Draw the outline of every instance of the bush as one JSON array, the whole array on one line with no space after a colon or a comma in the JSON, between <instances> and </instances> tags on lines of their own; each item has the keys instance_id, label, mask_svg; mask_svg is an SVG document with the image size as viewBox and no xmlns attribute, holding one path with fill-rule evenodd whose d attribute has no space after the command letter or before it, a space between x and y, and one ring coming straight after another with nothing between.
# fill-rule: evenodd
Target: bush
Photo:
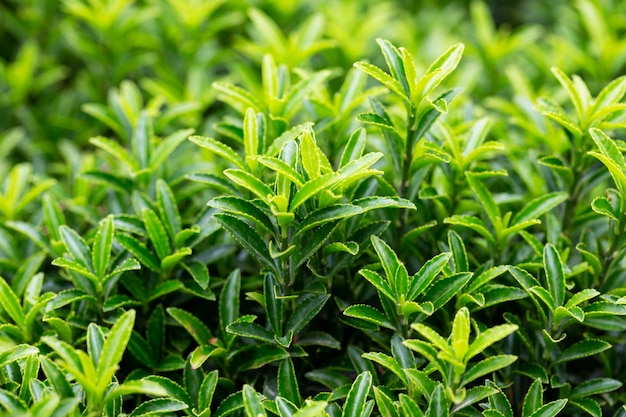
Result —
<instances>
[{"instance_id":1,"label":"bush","mask_svg":"<svg viewBox=\"0 0 626 417\"><path fill-rule=\"evenodd\" d=\"M329 1L62 0L14 1L0 5L0 171L4 178L0 191L0 399L3 415L52 416L186 415L193 416L496 416L624 415L626 326L626 167L622 129L626 127L626 80L625 3L617 1L527 1L513 10L497 2Z\"/></svg>"}]
</instances>

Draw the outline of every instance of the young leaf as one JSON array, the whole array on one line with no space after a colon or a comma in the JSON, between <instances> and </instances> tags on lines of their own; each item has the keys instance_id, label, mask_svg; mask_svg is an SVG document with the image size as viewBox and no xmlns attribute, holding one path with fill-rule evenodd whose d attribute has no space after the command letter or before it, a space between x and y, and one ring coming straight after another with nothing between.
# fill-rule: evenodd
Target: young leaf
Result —
<instances>
[{"instance_id":1,"label":"young leaf","mask_svg":"<svg viewBox=\"0 0 626 417\"><path fill-rule=\"evenodd\" d=\"M93 246L92 259L96 276L101 279L105 277L106 271L108 266L113 239L113 233L114 229L113 222L113 216L109 215L103 220L101 222L95 237Z\"/></svg>"}]
</instances>

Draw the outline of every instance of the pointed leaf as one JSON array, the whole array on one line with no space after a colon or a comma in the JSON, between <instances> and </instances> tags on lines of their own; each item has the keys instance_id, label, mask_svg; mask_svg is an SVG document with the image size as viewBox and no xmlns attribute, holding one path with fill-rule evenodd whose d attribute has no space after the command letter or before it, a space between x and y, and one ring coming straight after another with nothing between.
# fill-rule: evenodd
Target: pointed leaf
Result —
<instances>
[{"instance_id":1,"label":"pointed leaf","mask_svg":"<svg viewBox=\"0 0 626 417\"><path fill-rule=\"evenodd\" d=\"M372 385L372 376L367 370L358 376L352 385L345 402L343 410L342 417L363 417L368 395Z\"/></svg>"}]
</instances>

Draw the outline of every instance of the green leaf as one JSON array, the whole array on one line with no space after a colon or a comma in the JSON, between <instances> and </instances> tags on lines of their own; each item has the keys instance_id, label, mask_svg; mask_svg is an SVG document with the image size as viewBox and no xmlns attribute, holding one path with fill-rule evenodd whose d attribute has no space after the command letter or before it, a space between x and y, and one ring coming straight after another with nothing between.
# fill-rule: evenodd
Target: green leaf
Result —
<instances>
[{"instance_id":1,"label":"green leaf","mask_svg":"<svg viewBox=\"0 0 626 417\"><path fill-rule=\"evenodd\" d=\"M20 344L7 348L3 349L0 353L0 367L13 363L21 359L29 356L38 354L40 352L36 347L25 344Z\"/></svg>"},{"instance_id":2,"label":"green leaf","mask_svg":"<svg viewBox=\"0 0 626 417\"><path fill-rule=\"evenodd\" d=\"M407 299L409 300L413 300L423 292L434 280L447 264L452 256L451 254L446 252L447 253L442 253L427 261L413 277L410 284L409 293Z\"/></svg>"},{"instance_id":3,"label":"green leaf","mask_svg":"<svg viewBox=\"0 0 626 417\"><path fill-rule=\"evenodd\" d=\"M284 333L282 331L283 323L283 299L279 298L280 294L280 288L274 274L268 272L265 274L263 290L264 296L266 314L272 330L274 334L280 336ZM291 397L285 396L287 399L291 400Z\"/></svg>"},{"instance_id":4,"label":"green leaf","mask_svg":"<svg viewBox=\"0 0 626 417\"><path fill-rule=\"evenodd\" d=\"M171 271L173 267L177 265L182 259L192 254L192 250L186 246L182 248L178 249L173 253L165 257L161 262L161 269L166 272Z\"/></svg>"},{"instance_id":5,"label":"green leaf","mask_svg":"<svg viewBox=\"0 0 626 417\"><path fill-rule=\"evenodd\" d=\"M468 272L469 266L467 254L466 249L461 237L454 231L450 230L448 233L448 243L454 259L455 272Z\"/></svg>"},{"instance_id":6,"label":"green leaf","mask_svg":"<svg viewBox=\"0 0 626 417\"><path fill-rule=\"evenodd\" d=\"M484 331L479 334L470 345L466 355L467 360L468 360L485 350L489 346L505 338L518 329L518 325L505 324L495 326Z\"/></svg>"},{"instance_id":7,"label":"green leaf","mask_svg":"<svg viewBox=\"0 0 626 417\"><path fill-rule=\"evenodd\" d=\"M121 359L131 335L135 319L135 310L129 310L122 315L116 322L110 330L104 343L96 369L98 379L97 386L98 391L104 393L111 380L118 368L118 365Z\"/></svg>"},{"instance_id":8,"label":"green leaf","mask_svg":"<svg viewBox=\"0 0 626 417\"><path fill-rule=\"evenodd\" d=\"M368 395L372 385L372 376L367 370L357 376L348 393L343 410L342 417L363 417Z\"/></svg>"},{"instance_id":9,"label":"green leaf","mask_svg":"<svg viewBox=\"0 0 626 417\"><path fill-rule=\"evenodd\" d=\"M371 323L391 329L391 330L395 330L395 326L389 321L385 315L375 308L367 305L359 304L357 305L352 305L344 310L343 314L347 316L367 321Z\"/></svg>"},{"instance_id":10,"label":"green leaf","mask_svg":"<svg viewBox=\"0 0 626 417\"><path fill-rule=\"evenodd\" d=\"M244 147L246 158L247 161L248 157L252 157L259 154L261 150L260 147L261 143L259 139L257 117L254 109L250 108L247 108L244 115L243 127Z\"/></svg>"},{"instance_id":11,"label":"green leaf","mask_svg":"<svg viewBox=\"0 0 626 417\"><path fill-rule=\"evenodd\" d=\"M165 310L172 317L191 335L198 345L208 345L213 337L207 326L194 315L182 309L174 307L170 307Z\"/></svg>"},{"instance_id":12,"label":"green leaf","mask_svg":"<svg viewBox=\"0 0 626 417\"><path fill-rule=\"evenodd\" d=\"M97 231L94 239L92 257L95 273L98 278L103 279L105 276L109 261L111 249L113 241L113 233L114 229L113 222L113 216L111 214L101 221L100 226Z\"/></svg>"},{"instance_id":13,"label":"green leaf","mask_svg":"<svg viewBox=\"0 0 626 417\"><path fill-rule=\"evenodd\" d=\"M13 321L18 327L23 328L25 321L25 313L19 300L11 288L4 279L0 276L0 311L2 310L6 311Z\"/></svg>"},{"instance_id":14,"label":"green leaf","mask_svg":"<svg viewBox=\"0 0 626 417\"><path fill-rule=\"evenodd\" d=\"M468 215L454 215L444 219L444 223L449 224L456 225L468 228L474 230L491 243L495 243L494 237L489 231L483 222L478 218L474 216Z\"/></svg>"},{"instance_id":15,"label":"green leaf","mask_svg":"<svg viewBox=\"0 0 626 417\"><path fill-rule=\"evenodd\" d=\"M90 251L82 237L81 237L72 229L67 226L62 225L59 229L60 234L67 251L72 255L77 262L93 273L93 266L91 262L91 255Z\"/></svg>"},{"instance_id":16,"label":"green leaf","mask_svg":"<svg viewBox=\"0 0 626 417\"><path fill-rule=\"evenodd\" d=\"M311 212L299 225L295 235L295 237L311 229L328 222L349 218L366 211L363 208L356 205L348 204L337 204L329 206Z\"/></svg>"},{"instance_id":17,"label":"green leaf","mask_svg":"<svg viewBox=\"0 0 626 417\"><path fill-rule=\"evenodd\" d=\"M433 285L430 288L422 297L423 300L432 302L435 311L437 310L447 303L454 295L460 292L463 287L467 284L472 276L472 273L468 272L464 272L451 275L439 280Z\"/></svg>"},{"instance_id":18,"label":"green leaf","mask_svg":"<svg viewBox=\"0 0 626 417\"><path fill-rule=\"evenodd\" d=\"M286 323L285 332L291 331L295 335L299 333L320 311L330 297L330 295L326 294L305 293L298 298L296 307Z\"/></svg>"},{"instance_id":19,"label":"green leaf","mask_svg":"<svg viewBox=\"0 0 626 417\"><path fill-rule=\"evenodd\" d=\"M557 415L565 406L569 399L560 399L548 403L542 406L533 413L530 417L553 417Z\"/></svg>"},{"instance_id":20,"label":"green leaf","mask_svg":"<svg viewBox=\"0 0 626 417\"><path fill-rule=\"evenodd\" d=\"M149 400L142 403L131 412L130 417L154 415L165 414L187 409L189 406L183 402L172 398L157 398L155 399Z\"/></svg>"},{"instance_id":21,"label":"green leaf","mask_svg":"<svg viewBox=\"0 0 626 417\"><path fill-rule=\"evenodd\" d=\"M512 225L516 225L524 222L538 218L563 202L568 198L568 194L565 192L556 192L545 194L532 200L523 207L514 217L511 222Z\"/></svg>"},{"instance_id":22,"label":"green leaf","mask_svg":"<svg viewBox=\"0 0 626 417\"><path fill-rule=\"evenodd\" d=\"M446 397L445 390L443 384L439 383L436 387L431 396L426 414L426 417L444 417L449 416L449 406L448 401Z\"/></svg>"},{"instance_id":23,"label":"green leaf","mask_svg":"<svg viewBox=\"0 0 626 417\"><path fill-rule=\"evenodd\" d=\"M161 221L155 212L147 208L142 210L142 218L150 239L160 260L162 260L172 253L168 235Z\"/></svg>"},{"instance_id":24,"label":"green leaf","mask_svg":"<svg viewBox=\"0 0 626 417\"><path fill-rule=\"evenodd\" d=\"M225 332L228 325L234 322L239 316L241 281L241 272L237 269L230 274L224 283L219 299L219 320L221 329Z\"/></svg>"},{"instance_id":25,"label":"green leaf","mask_svg":"<svg viewBox=\"0 0 626 417\"><path fill-rule=\"evenodd\" d=\"M77 272L82 275L90 279L91 281L96 282L98 281L98 278L79 263L65 258L57 258L52 261L52 265L64 268Z\"/></svg>"},{"instance_id":26,"label":"green leaf","mask_svg":"<svg viewBox=\"0 0 626 417\"><path fill-rule=\"evenodd\" d=\"M205 410L210 409L214 393L217 386L218 380L218 370L214 370L208 373L207 373L203 380L199 390L198 397L198 409L201 411Z\"/></svg>"},{"instance_id":27,"label":"green leaf","mask_svg":"<svg viewBox=\"0 0 626 417\"><path fill-rule=\"evenodd\" d=\"M187 139L192 135L195 129L185 129L183 130L179 130L164 138L155 148L150 160L150 169L155 170L165 163L166 161L177 148Z\"/></svg>"},{"instance_id":28,"label":"green leaf","mask_svg":"<svg viewBox=\"0 0 626 417\"><path fill-rule=\"evenodd\" d=\"M385 272L386 278L389 283L393 293L397 293L397 291L395 279L397 270L400 268L400 262L394 251L381 239L375 235L371 235L371 242L379 258Z\"/></svg>"},{"instance_id":29,"label":"green leaf","mask_svg":"<svg viewBox=\"0 0 626 417\"><path fill-rule=\"evenodd\" d=\"M582 123L584 119L584 115L586 111L582 98L571 79L561 70L555 67L552 67L551 70L553 74L557 79L562 86L566 91L571 101L574 106L579 122Z\"/></svg>"},{"instance_id":30,"label":"green leaf","mask_svg":"<svg viewBox=\"0 0 626 417\"><path fill-rule=\"evenodd\" d=\"M94 145L108 153L116 160L122 162L127 168L131 172L137 171L138 167L136 162L127 150L122 147L118 142L102 137L96 137L89 139L89 142Z\"/></svg>"},{"instance_id":31,"label":"green leaf","mask_svg":"<svg viewBox=\"0 0 626 417\"><path fill-rule=\"evenodd\" d=\"M328 173L308 181L297 191L292 200L289 207L289 211L293 212L298 207L309 199L318 194L323 190L331 190L338 184L345 179L345 176L337 173Z\"/></svg>"},{"instance_id":32,"label":"green leaf","mask_svg":"<svg viewBox=\"0 0 626 417\"><path fill-rule=\"evenodd\" d=\"M463 386L483 376L508 366L517 360L517 356L513 355L495 355L481 361L469 368L463 375L462 381L460 385Z\"/></svg>"},{"instance_id":33,"label":"green leaf","mask_svg":"<svg viewBox=\"0 0 626 417\"><path fill-rule=\"evenodd\" d=\"M543 390L541 380L537 378L533 382L529 388L524 398L522 413L522 417L529 417L537 410L543 405Z\"/></svg>"},{"instance_id":34,"label":"green leaf","mask_svg":"<svg viewBox=\"0 0 626 417\"><path fill-rule=\"evenodd\" d=\"M363 269L358 272L365 278L376 288L380 295L385 295L389 300L394 301L395 297L391 288L388 282L381 277L378 273L365 269ZM408 300L413 299L409 295Z\"/></svg>"},{"instance_id":35,"label":"green leaf","mask_svg":"<svg viewBox=\"0 0 626 417\"><path fill-rule=\"evenodd\" d=\"M607 198L602 196L598 196L593 199L591 203L592 210L597 213L607 217L611 219L616 222L618 222L618 215L615 211L613 207Z\"/></svg>"},{"instance_id":36,"label":"green leaf","mask_svg":"<svg viewBox=\"0 0 626 417\"><path fill-rule=\"evenodd\" d=\"M406 376L401 366L396 359L390 356L383 353L377 352L370 352L368 353L364 353L362 357L378 364L382 366L390 371L394 374L406 385L408 381Z\"/></svg>"},{"instance_id":37,"label":"green leaf","mask_svg":"<svg viewBox=\"0 0 626 417\"><path fill-rule=\"evenodd\" d=\"M151 148L150 144L151 136L151 122L146 111L143 110L136 125L133 130L132 142L133 146L133 150L139 163L139 167L142 169L148 168L150 159Z\"/></svg>"},{"instance_id":38,"label":"green leaf","mask_svg":"<svg viewBox=\"0 0 626 417\"><path fill-rule=\"evenodd\" d=\"M276 265L275 261L271 256L268 248L266 244L255 230L246 223L239 219L231 215L222 213L216 213L213 217L218 223L234 237L236 241L248 251L253 257L274 270L276 270Z\"/></svg>"},{"instance_id":39,"label":"green leaf","mask_svg":"<svg viewBox=\"0 0 626 417\"><path fill-rule=\"evenodd\" d=\"M247 168L242 158L231 148L229 146L222 143L211 138L198 136L190 136L189 140L201 147L207 149L211 151L218 156L226 160L234 165L238 168L244 170Z\"/></svg>"},{"instance_id":40,"label":"green leaf","mask_svg":"<svg viewBox=\"0 0 626 417\"><path fill-rule=\"evenodd\" d=\"M319 151L315 138L313 130L310 128L306 128L303 132L300 138L300 148L302 165L310 180L314 179L320 176L321 172L321 163Z\"/></svg>"},{"instance_id":41,"label":"green leaf","mask_svg":"<svg viewBox=\"0 0 626 417\"><path fill-rule=\"evenodd\" d=\"M160 384L154 381L143 379L127 381L115 387L107 392L103 400L104 404L114 400L114 399L124 395L135 394L143 394L153 396L164 396L168 395L167 390Z\"/></svg>"},{"instance_id":42,"label":"green leaf","mask_svg":"<svg viewBox=\"0 0 626 417\"><path fill-rule=\"evenodd\" d=\"M173 241L181 230L182 226L181 227L182 222L173 192L165 181L158 179L156 183L158 207L160 218L163 222L169 234L170 239Z\"/></svg>"},{"instance_id":43,"label":"green leaf","mask_svg":"<svg viewBox=\"0 0 626 417\"><path fill-rule=\"evenodd\" d=\"M222 196L213 199L207 204L211 207L216 208L253 222L265 232L269 233L273 233L274 227L268 216L254 204L242 198L229 196Z\"/></svg>"},{"instance_id":44,"label":"green leaf","mask_svg":"<svg viewBox=\"0 0 626 417\"><path fill-rule=\"evenodd\" d=\"M251 192L268 205L270 205L271 197L274 193L268 185L253 175L241 169L226 169L223 174L236 184L250 191Z\"/></svg>"},{"instance_id":45,"label":"green leaf","mask_svg":"<svg viewBox=\"0 0 626 417\"><path fill-rule=\"evenodd\" d=\"M255 323L247 322L239 320L234 321L236 322L231 323L226 326L226 330L228 333L242 337L246 337L268 343L272 343L274 340L274 334L268 330Z\"/></svg>"},{"instance_id":46,"label":"green leaf","mask_svg":"<svg viewBox=\"0 0 626 417\"><path fill-rule=\"evenodd\" d=\"M100 327L94 323L90 323L87 329L87 345L88 353L93 363L96 367L100 358L105 340L104 334Z\"/></svg>"},{"instance_id":47,"label":"green leaf","mask_svg":"<svg viewBox=\"0 0 626 417\"><path fill-rule=\"evenodd\" d=\"M231 357L234 364L236 365L239 371L258 369L271 363L283 360L289 357L289 353L283 348L277 345L261 344L263 345L257 345L247 346L239 350Z\"/></svg>"},{"instance_id":48,"label":"green leaf","mask_svg":"<svg viewBox=\"0 0 626 417\"><path fill-rule=\"evenodd\" d=\"M300 188L303 185L305 181L301 174L294 168L283 160L274 157L266 156L258 156L254 159L261 164L271 169L277 173L286 177Z\"/></svg>"},{"instance_id":49,"label":"green leaf","mask_svg":"<svg viewBox=\"0 0 626 417\"><path fill-rule=\"evenodd\" d=\"M585 398L575 401L569 401L570 404L577 407L581 409L593 417L602 417L602 408L599 403L595 400L591 398Z\"/></svg>"},{"instance_id":50,"label":"green leaf","mask_svg":"<svg viewBox=\"0 0 626 417\"><path fill-rule=\"evenodd\" d=\"M347 141L345 146L340 160L339 167L342 167L346 165L351 161L360 158L363 154L365 148L367 136L366 130L363 127L354 131L350 136Z\"/></svg>"},{"instance_id":51,"label":"green leaf","mask_svg":"<svg viewBox=\"0 0 626 417\"><path fill-rule=\"evenodd\" d=\"M65 375L56 363L45 356L40 356L41 367L50 385L58 395L64 398L73 397L74 395L72 388Z\"/></svg>"},{"instance_id":52,"label":"green leaf","mask_svg":"<svg viewBox=\"0 0 626 417\"><path fill-rule=\"evenodd\" d=\"M547 282L550 293L555 303L555 308L563 305L565 297L565 286L566 288L565 275L563 269L563 264L556 248L551 244L547 244L544 249L544 266L546 273Z\"/></svg>"},{"instance_id":53,"label":"green leaf","mask_svg":"<svg viewBox=\"0 0 626 417\"><path fill-rule=\"evenodd\" d=\"M207 267L203 262L194 261L187 264L183 264L183 267L187 270L194 280L203 290L207 290L210 280L209 272Z\"/></svg>"},{"instance_id":54,"label":"green leaf","mask_svg":"<svg viewBox=\"0 0 626 417\"><path fill-rule=\"evenodd\" d=\"M376 404L381 414L382 415L390 417L399 417L398 408L389 396L382 390L375 386L373 386L374 395L376 402Z\"/></svg>"},{"instance_id":55,"label":"green leaf","mask_svg":"<svg viewBox=\"0 0 626 417\"><path fill-rule=\"evenodd\" d=\"M408 97L404 94L402 85L395 79L387 73L382 70L376 66L365 62L356 62L354 66L378 81L400 97L401 98L408 103L409 101Z\"/></svg>"},{"instance_id":56,"label":"green leaf","mask_svg":"<svg viewBox=\"0 0 626 417\"><path fill-rule=\"evenodd\" d=\"M301 402L297 378L294 366L291 358L284 359L279 366L277 380L277 387L279 395L286 400L297 406L300 406Z\"/></svg>"},{"instance_id":57,"label":"green leaf","mask_svg":"<svg viewBox=\"0 0 626 417\"><path fill-rule=\"evenodd\" d=\"M130 235L122 234L117 234L115 238L119 244L135 256L139 261L143 265L155 272L160 272L160 263L152 253L148 249L145 244L144 244Z\"/></svg>"},{"instance_id":58,"label":"green leaf","mask_svg":"<svg viewBox=\"0 0 626 417\"><path fill-rule=\"evenodd\" d=\"M458 310L452 324L451 341L451 345L454 352L454 356L459 359L463 359L469 346L470 324L470 317L469 310L463 306L462 308Z\"/></svg>"},{"instance_id":59,"label":"green leaf","mask_svg":"<svg viewBox=\"0 0 626 417\"><path fill-rule=\"evenodd\" d=\"M555 364L570 361L594 355L609 349L612 348L610 344L602 340L596 339L588 339L576 343L566 349L558 355L554 361Z\"/></svg>"},{"instance_id":60,"label":"green leaf","mask_svg":"<svg viewBox=\"0 0 626 417\"><path fill-rule=\"evenodd\" d=\"M499 229L501 222L501 214L499 208L490 192L473 172L467 172L466 176L468 183L474 192L481 204L495 230Z\"/></svg>"},{"instance_id":61,"label":"green leaf","mask_svg":"<svg viewBox=\"0 0 626 417\"><path fill-rule=\"evenodd\" d=\"M261 403L261 399L258 393L254 389L251 385L245 384L242 389L244 409L247 417L263 417L267 415Z\"/></svg>"},{"instance_id":62,"label":"green leaf","mask_svg":"<svg viewBox=\"0 0 626 417\"><path fill-rule=\"evenodd\" d=\"M594 378L581 383L573 389L570 395L571 400L575 400L591 396L610 392L618 389L624 384L617 380L609 378Z\"/></svg>"}]
</instances>

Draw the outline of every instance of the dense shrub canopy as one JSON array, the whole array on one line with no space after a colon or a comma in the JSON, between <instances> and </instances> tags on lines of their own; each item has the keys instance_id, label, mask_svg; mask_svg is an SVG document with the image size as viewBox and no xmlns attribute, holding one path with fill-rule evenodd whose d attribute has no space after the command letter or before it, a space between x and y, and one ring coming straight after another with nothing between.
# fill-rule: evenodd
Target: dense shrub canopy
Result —
<instances>
[{"instance_id":1,"label":"dense shrub canopy","mask_svg":"<svg viewBox=\"0 0 626 417\"><path fill-rule=\"evenodd\" d=\"M626 377L626 163L623 155L626 120L626 2L611 0L497 2L463 1L61 0L9 0L0 6L0 413L13 416L355 416L626 416L624 381Z\"/></svg>"}]
</instances>

